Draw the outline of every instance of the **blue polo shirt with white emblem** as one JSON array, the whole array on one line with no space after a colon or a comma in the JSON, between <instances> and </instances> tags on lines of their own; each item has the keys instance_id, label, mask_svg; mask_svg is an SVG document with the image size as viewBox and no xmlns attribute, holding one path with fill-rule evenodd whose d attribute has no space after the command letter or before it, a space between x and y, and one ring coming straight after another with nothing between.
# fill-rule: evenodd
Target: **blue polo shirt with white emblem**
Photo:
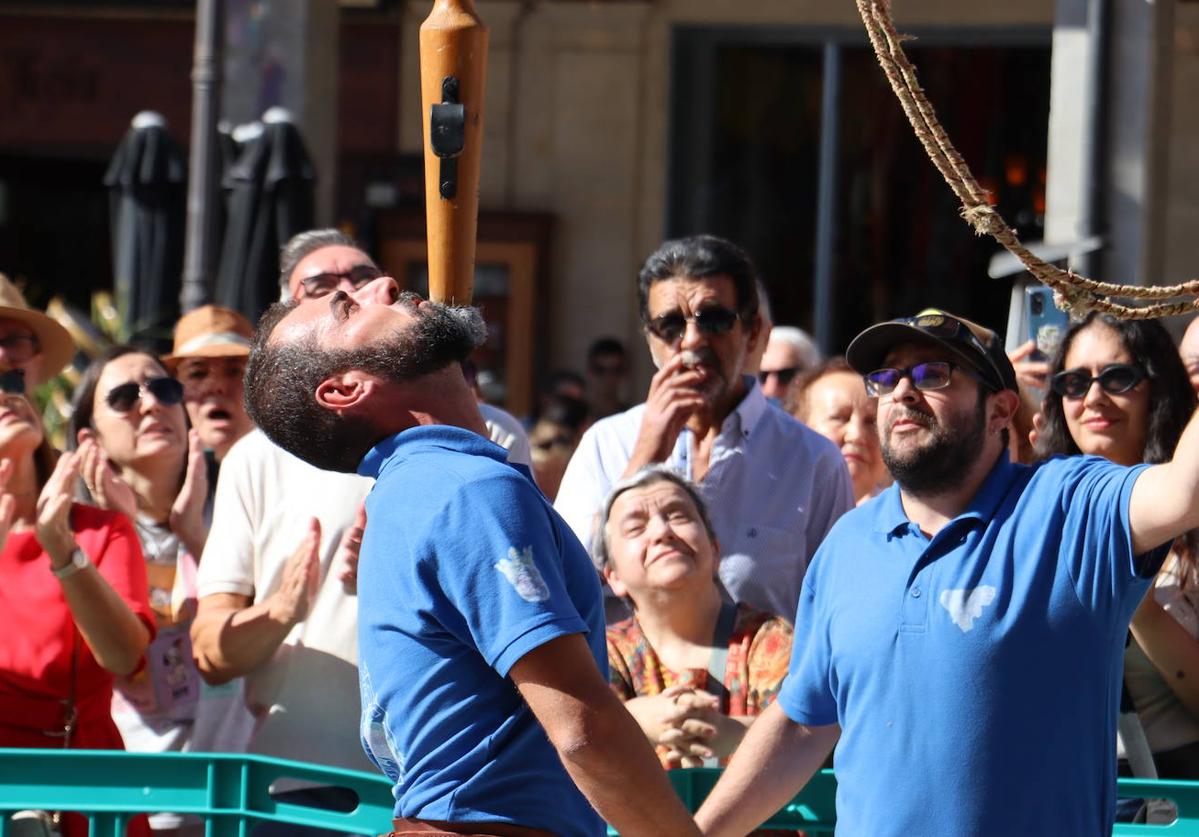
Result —
<instances>
[{"instance_id":1,"label":"blue polo shirt with white emblem","mask_svg":"<svg viewBox=\"0 0 1199 837\"><path fill-rule=\"evenodd\" d=\"M1097 835L1111 833L1115 792L1115 738L1125 638L1129 621L1163 559L1167 546L1139 558L1132 554L1128 515L1132 485L1145 466L1124 468L1097 457L1058 458L1034 467L1011 464L1004 453L967 509L929 540L904 514L897 485L840 519L816 555L804 583L796 620L792 662L777 703L793 721L811 725L841 724L842 732L836 751L838 835Z\"/></svg>"},{"instance_id":2,"label":"blue polo shirt with white emblem","mask_svg":"<svg viewBox=\"0 0 1199 837\"><path fill-rule=\"evenodd\" d=\"M601 675L607 679L607 652L599 581L586 551L534 484L527 468L508 464L505 450L479 435L457 427L433 426L409 429L380 443L363 459L358 472L377 480L366 501L368 523L361 548L358 575L362 739L369 758L393 781L397 816L442 821L514 823L572 837L592 837L605 833L605 825L572 782L539 723L507 674L518 660L541 645L567 634L584 634Z\"/></svg>"}]
</instances>

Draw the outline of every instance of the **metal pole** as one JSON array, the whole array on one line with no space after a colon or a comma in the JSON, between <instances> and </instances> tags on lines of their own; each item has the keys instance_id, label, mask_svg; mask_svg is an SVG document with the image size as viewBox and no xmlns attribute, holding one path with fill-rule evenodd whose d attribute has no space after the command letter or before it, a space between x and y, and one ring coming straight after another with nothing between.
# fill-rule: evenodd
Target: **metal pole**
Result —
<instances>
[{"instance_id":1,"label":"metal pole","mask_svg":"<svg viewBox=\"0 0 1199 837\"><path fill-rule=\"evenodd\" d=\"M1102 223L1104 192L1106 184L1105 145L1107 106L1107 81L1105 71L1108 48L1108 27L1109 13L1107 0L1089 0L1087 19L1088 43L1086 104L1081 189L1077 236L1079 240L1102 234ZM1069 262L1070 268L1087 276L1095 275L1100 264L1101 253L1092 251L1072 257Z\"/></svg>"},{"instance_id":2,"label":"metal pole","mask_svg":"<svg viewBox=\"0 0 1199 837\"><path fill-rule=\"evenodd\" d=\"M839 129L838 119L841 90L842 61L840 44L829 41L824 46L820 144L814 280L814 335L821 352L827 356L833 349L834 327L834 295L836 210L838 201L837 184Z\"/></svg>"},{"instance_id":3,"label":"metal pole","mask_svg":"<svg viewBox=\"0 0 1199 837\"><path fill-rule=\"evenodd\" d=\"M219 178L218 161L217 124L219 119L223 53L223 0L197 0L193 72L193 103L184 270L180 300L181 308L184 313L209 302L212 298L217 250L217 233L216 226Z\"/></svg>"}]
</instances>

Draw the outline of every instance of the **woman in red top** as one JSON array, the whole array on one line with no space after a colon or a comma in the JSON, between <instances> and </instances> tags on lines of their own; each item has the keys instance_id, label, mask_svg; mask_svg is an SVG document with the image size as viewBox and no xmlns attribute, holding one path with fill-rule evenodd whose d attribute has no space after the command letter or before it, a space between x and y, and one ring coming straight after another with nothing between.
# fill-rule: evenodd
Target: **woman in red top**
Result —
<instances>
[{"instance_id":1,"label":"woman in red top","mask_svg":"<svg viewBox=\"0 0 1199 837\"><path fill-rule=\"evenodd\" d=\"M78 471L77 456L67 453L56 460L36 411L20 391L24 386L9 379L11 372L0 383L0 476L0 668L0 747L124 749L110 713L114 675L128 675L144 664L144 654L155 629L148 601L145 564L131 524L124 516L71 502ZM87 833L82 818L68 817L66 834Z\"/></svg>"}]
</instances>

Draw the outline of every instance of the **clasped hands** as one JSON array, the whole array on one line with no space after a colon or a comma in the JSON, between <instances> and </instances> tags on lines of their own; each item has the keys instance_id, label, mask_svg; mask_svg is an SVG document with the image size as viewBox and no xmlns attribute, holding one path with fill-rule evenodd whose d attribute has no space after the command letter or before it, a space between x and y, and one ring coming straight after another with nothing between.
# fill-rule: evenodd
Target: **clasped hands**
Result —
<instances>
[{"instance_id":1,"label":"clasped hands","mask_svg":"<svg viewBox=\"0 0 1199 837\"><path fill-rule=\"evenodd\" d=\"M683 767L703 767L704 760L713 758L722 759L730 755L740 742L745 730L745 725L721 713L718 697L690 686L676 685L665 690L660 694L643 698L642 726L651 742L666 749L672 760L678 760Z\"/></svg>"}]
</instances>

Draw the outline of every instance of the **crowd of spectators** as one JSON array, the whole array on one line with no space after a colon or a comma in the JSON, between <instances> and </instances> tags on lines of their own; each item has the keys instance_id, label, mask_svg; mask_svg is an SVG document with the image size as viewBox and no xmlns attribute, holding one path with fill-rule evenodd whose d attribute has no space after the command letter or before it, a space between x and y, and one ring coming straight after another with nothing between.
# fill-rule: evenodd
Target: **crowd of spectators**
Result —
<instances>
[{"instance_id":1,"label":"crowd of spectators","mask_svg":"<svg viewBox=\"0 0 1199 837\"><path fill-rule=\"evenodd\" d=\"M320 469L285 452L254 427L243 404L243 380L254 328L237 312L207 305L179 319L172 353L162 358L135 346L116 346L89 362L75 390L64 453L53 450L31 391L70 364L75 348L65 328L26 305L18 290L0 274L0 623L0 746L248 752L370 770L361 745L358 663L357 563L371 478ZM746 254L722 238L703 236L666 243L647 258L636 281L641 322L656 371L645 392L631 392L629 348L611 336L591 343L582 374L558 369L546 380L533 414L519 420L494 405L480 404L490 438L524 466L589 553L604 583L610 684L667 768L725 763L751 722L777 696L790 660L795 616L807 565L839 517L890 486L877 429L878 401L843 357L823 358L800 328L765 324L763 291ZM1162 325L1092 316L1071 327L1045 370L1020 376L1030 414L1009 449L1016 460L1095 455L1123 465L1167 462L1197 403L1199 327L1192 327L1177 350ZM1178 537L1152 590L1135 614L1125 655L1125 714L1116 761L1125 773L1199 780L1199 536ZM334 229L297 235L281 255L281 296L301 300L357 291L385 274L359 244ZM200 834L196 820L165 813L131 823L129 833ZM343 805L340 789L297 785L275 788L279 796L325 807ZM62 823L67 834L84 834L81 820Z\"/></svg>"}]
</instances>

